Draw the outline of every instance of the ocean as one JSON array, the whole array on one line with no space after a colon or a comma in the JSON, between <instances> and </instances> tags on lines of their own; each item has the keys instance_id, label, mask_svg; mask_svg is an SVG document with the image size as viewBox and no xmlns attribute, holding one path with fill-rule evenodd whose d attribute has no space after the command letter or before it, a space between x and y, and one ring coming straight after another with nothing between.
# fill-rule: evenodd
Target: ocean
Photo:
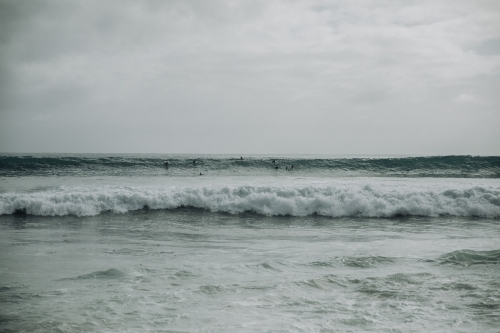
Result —
<instances>
[{"instance_id":1,"label":"ocean","mask_svg":"<svg viewBox=\"0 0 500 333\"><path fill-rule=\"evenodd\" d=\"M424 156L201 155L121 154L0 154L0 332L500 332L500 157L460 156Z\"/></svg>"}]
</instances>

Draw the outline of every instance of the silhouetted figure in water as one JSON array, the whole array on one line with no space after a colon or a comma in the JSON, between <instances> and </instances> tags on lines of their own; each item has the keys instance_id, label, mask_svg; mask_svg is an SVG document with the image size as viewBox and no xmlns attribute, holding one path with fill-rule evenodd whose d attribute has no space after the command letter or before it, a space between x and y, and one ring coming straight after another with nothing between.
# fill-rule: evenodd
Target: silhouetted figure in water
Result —
<instances>
[{"instance_id":1,"label":"silhouetted figure in water","mask_svg":"<svg viewBox=\"0 0 500 333\"><path fill-rule=\"evenodd\" d=\"M240 157L240 160L243 160L243 157Z\"/></svg>"},{"instance_id":2,"label":"silhouetted figure in water","mask_svg":"<svg viewBox=\"0 0 500 333\"><path fill-rule=\"evenodd\" d=\"M199 175L201 176L202 175L201 171Z\"/></svg>"},{"instance_id":3,"label":"silhouetted figure in water","mask_svg":"<svg viewBox=\"0 0 500 333\"><path fill-rule=\"evenodd\" d=\"M164 162L166 163L164 164L167 169L169 165L169 163L168 162Z\"/></svg>"},{"instance_id":4,"label":"silhouetted figure in water","mask_svg":"<svg viewBox=\"0 0 500 333\"><path fill-rule=\"evenodd\" d=\"M195 164L196 162L196 160L194 158L192 163Z\"/></svg>"},{"instance_id":5,"label":"silhouetted figure in water","mask_svg":"<svg viewBox=\"0 0 500 333\"><path fill-rule=\"evenodd\" d=\"M295 168L293 167L295 166L291 165L291 169Z\"/></svg>"},{"instance_id":6,"label":"silhouetted figure in water","mask_svg":"<svg viewBox=\"0 0 500 333\"><path fill-rule=\"evenodd\" d=\"M272 163L276 163L276 162L273 158Z\"/></svg>"},{"instance_id":7,"label":"silhouetted figure in water","mask_svg":"<svg viewBox=\"0 0 500 333\"><path fill-rule=\"evenodd\" d=\"M278 166L275 166L275 169L278 170Z\"/></svg>"},{"instance_id":8,"label":"silhouetted figure in water","mask_svg":"<svg viewBox=\"0 0 500 333\"><path fill-rule=\"evenodd\" d=\"M288 166L286 166L286 170L288 170Z\"/></svg>"}]
</instances>

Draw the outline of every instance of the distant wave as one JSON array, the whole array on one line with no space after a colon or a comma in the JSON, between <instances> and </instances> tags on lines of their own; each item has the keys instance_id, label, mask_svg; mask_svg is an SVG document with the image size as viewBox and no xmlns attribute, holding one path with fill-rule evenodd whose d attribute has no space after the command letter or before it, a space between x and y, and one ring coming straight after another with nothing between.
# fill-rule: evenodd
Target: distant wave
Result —
<instances>
[{"instance_id":1,"label":"distant wave","mask_svg":"<svg viewBox=\"0 0 500 333\"><path fill-rule=\"evenodd\" d=\"M192 207L205 209L214 212L225 212L234 214L249 212L270 216L281 215L299 216L318 215L333 217L357 216L364 217L425 216L451 216L495 218L500 217L500 188L455 184L442 186L419 184L401 184L389 186L379 183L373 184L341 183L333 185L286 185L282 186L244 185L194 187L117 187L109 186L87 187L70 187L27 193L10 193L0 194L0 214L24 213L41 216L62 216L66 215L91 216L105 212L124 213L145 208L156 209L175 209L181 207Z\"/></svg>"},{"instance_id":2,"label":"distant wave","mask_svg":"<svg viewBox=\"0 0 500 333\"><path fill-rule=\"evenodd\" d=\"M157 175L168 176L191 176L201 173L218 176L243 175L258 175L281 174L292 172L297 175L327 175L360 176L411 177L445 177L468 178L500 178L500 157L494 156L487 157L471 156L447 156L392 158L290 158L249 157L244 159L207 157L196 159L196 163L192 164L192 158L173 156L142 157L138 155L131 156L79 155L70 156L64 155L1 155L0 160L0 176L87 176L106 175L113 176L134 175L153 176ZM169 161L169 169L165 168L165 161Z\"/></svg>"}]
</instances>

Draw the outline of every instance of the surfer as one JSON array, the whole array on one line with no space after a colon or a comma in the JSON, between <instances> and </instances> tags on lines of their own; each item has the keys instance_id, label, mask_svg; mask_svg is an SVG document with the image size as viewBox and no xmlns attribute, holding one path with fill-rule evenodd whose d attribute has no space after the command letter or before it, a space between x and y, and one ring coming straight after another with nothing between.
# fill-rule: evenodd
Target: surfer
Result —
<instances>
[{"instance_id":1,"label":"surfer","mask_svg":"<svg viewBox=\"0 0 500 333\"><path fill-rule=\"evenodd\" d=\"M170 163L166 162L164 164L167 169L169 165L169 164Z\"/></svg>"},{"instance_id":2,"label":"surfer","mask_svg":"<svg viewBox=\"0 0 500 333\"><path fill-rule=\"evenodd\" d=\"M240 157L240 160L243 160L243 157Z\"/></svg>"},{"instance_id":3,"label":"surfer","mask_svg":"<svg viewBox=\"0 0 500 333\"><path fill-rule=\"evenodd\" d=\"M194 158L192 163L195 164L196 162L196 160Z\"/></svg>"},{"instance_id":4,"label":"surfer","mask_svg":"<svg viewBox=\"0 0 500 333\"><path fill-rule=\"evenodd\" d=\"M276 162L273 158L272 163L276 163Z\"/></svg>"}]
</instances>

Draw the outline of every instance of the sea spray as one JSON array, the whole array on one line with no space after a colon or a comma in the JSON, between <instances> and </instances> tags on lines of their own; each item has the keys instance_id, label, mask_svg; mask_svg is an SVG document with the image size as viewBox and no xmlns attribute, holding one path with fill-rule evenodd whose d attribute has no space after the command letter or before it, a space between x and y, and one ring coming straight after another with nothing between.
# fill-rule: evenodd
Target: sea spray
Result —
<instances>
[{"instance_id":1,"label":"sea spray","mask_svg":"<svg viewBox=\"0 0 500 333\"><path fill-rule=\"evenodd\" d=\"M358 180L332 182L328 184L301 184L265 185L261 184L243 185L182 186L163 187L119 186L62 187L26 193L8 193L0 194L0 214L12 214L18 212L41 216L62 216L66 215L85 216L97 215L103 212L123 213L141 209L145 207L152 209L175 209L181 207L201 208L213 212L224 212L234 214L249 212L270 216L284 215L295 216L319 215L333 217L359 216L364 217L423 216L451 216L495 218L500 217L500 188L495 186L482 186L454 183L445 184L425 183L411 183L401 184L388 181L370 182Z\"/></svg>"}]
</instances>

